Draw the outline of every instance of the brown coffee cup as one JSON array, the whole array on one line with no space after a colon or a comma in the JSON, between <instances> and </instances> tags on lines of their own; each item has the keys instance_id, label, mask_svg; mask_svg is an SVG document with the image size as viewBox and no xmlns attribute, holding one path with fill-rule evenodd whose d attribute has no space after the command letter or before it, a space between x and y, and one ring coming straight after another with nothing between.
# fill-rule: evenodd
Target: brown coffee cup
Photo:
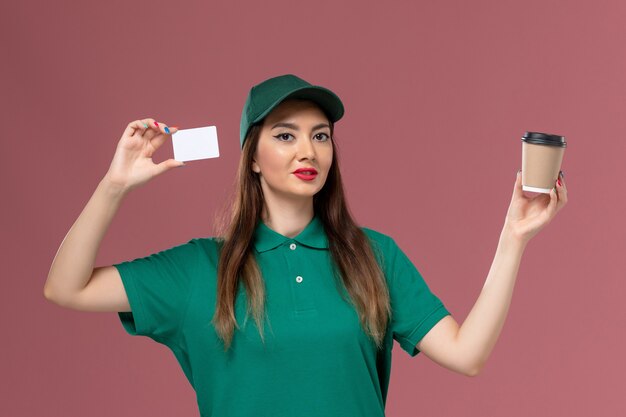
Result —
<instances>
[{"instance_id":1,"label":"brown coffee cup","mask_svg":"<svg viewBox=\"0 0 626 417\"><path fill-rule=\"evenodd\" d=\"M560 170L565 151L566 145L565 137L551 134L536 132L525 132L521 139L522 143L522 190L541 193L549 193L554 186Z\"/></svg>"}]
</instances>

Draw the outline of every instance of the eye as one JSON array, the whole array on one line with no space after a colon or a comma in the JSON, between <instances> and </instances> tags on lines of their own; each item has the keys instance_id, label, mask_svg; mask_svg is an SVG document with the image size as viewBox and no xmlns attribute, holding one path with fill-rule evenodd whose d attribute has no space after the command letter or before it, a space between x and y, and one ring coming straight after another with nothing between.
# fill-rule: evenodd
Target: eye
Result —
<instances>
[{"instance_id":1,"label":"eye","mask_svg":"<svg viewBox=\"0 0 626 417\"><path fill-rule=\"evenodd\" d=\"M321 135L326 137L320 141L326 141L331 137L325 133L320 133L314 136L317 137Z\"/></svg>"},{"instance_id":2,"label":"eye","mask_svg":"<svg viewBox=\"0 0 626 417\"><path fill-rule=\"evenodd\" d=\"M294 136L288 133L282 133L280 134L279 134L275 136L274 137L282 141L281 138L284 138L285 136L289 137L287 136Z\"/></svg>"}]
</instances>

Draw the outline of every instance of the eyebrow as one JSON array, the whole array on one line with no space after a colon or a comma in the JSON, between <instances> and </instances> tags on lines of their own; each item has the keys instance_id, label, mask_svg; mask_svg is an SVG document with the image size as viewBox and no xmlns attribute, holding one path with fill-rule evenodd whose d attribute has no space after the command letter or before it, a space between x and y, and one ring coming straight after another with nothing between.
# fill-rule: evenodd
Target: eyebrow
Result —
<instances>
[{"instance_id":1,"label":"eyebrow","mask_svg":"<svg viewBox=\"0 0 626 417\"><path fill-rule=\"evenodd\" d=\"M299 131L299 129L297 125L292 123L288 123L280 122L275 124L272 128L272 130L278 127L284 127ZM331 127L327 124L325 123L321 123L314 126L313 125L312 131L313 131L326 127L330 128Z\"/></svg>"}]
</instances>

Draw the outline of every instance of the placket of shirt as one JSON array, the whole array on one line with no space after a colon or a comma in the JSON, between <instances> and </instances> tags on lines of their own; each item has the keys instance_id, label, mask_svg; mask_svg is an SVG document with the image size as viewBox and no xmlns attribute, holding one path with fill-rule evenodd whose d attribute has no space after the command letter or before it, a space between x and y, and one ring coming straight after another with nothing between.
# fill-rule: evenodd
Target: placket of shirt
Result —
<instances>
[{"instance_id":1,"label":"placket of shirt","mask_svg":"<svg viewBox=\"0 0 626 417\"><path fill-rule=\"evenodd\" d=\"M316 311L315 302L312 291L315 277L308 275L312 272L305 270L307 263L306 261L307 253L310 249L294 240L291 239L284 242L281 246L285 259L287 267L287 275L286 279L289 281L293 299L294 307L294 312L298 315L303 312L311 313Z\"/></svg>"}]
</instances>

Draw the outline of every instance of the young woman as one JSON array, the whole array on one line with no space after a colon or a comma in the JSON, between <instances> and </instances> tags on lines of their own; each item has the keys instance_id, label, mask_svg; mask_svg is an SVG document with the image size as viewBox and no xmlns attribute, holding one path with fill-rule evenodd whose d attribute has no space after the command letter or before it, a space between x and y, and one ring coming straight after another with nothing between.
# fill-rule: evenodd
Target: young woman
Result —
<instances>
[{"instance_id":1,"label":"young woman","mask_svg":"<svg viewBox=\"0 0 626 417\"><path fill-rule=\"evenodd\" d=\"M180 163L170 159L155 166L150 157L176 130L149 118L130 122L119 143L109 170L64 240L54 260L44 291L46 298L62 306L79 310L117 312L128 334L147 336L171 349L196 392L201 416L383 416L391 367L391 352L394 338L411 357L423 351L429 359L453 371L470 376L478 375L496 342L507 313L522 253L528 241L555 216L568 199L561 177L552 193L531 199L523 195L519 171L492 268L480 296L465 322L460 327L438 297L432 293L415 266L389 235L356 224L349 211L343 189L332 127L344 114L343 104L334 92L290 74L267 79L250 90L242 115L240 141L242 149L235 196L229 217L215 237L200 237L151 255L109 266L92 268L101 240L126 193Z\"/></svg>"}]
</instances>

